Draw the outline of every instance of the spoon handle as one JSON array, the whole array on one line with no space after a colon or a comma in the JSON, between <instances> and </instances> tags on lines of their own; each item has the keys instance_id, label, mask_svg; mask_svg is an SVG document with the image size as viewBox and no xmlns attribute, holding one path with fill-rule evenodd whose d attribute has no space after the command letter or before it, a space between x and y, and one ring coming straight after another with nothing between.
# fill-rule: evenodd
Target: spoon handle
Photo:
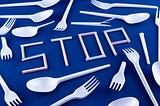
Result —
<instances>
[{"instance_id":1,"label":"spoon handle","mask_svg":"<svg viewBox=\"0 0 160 106\"><path fill-rule=\"evenodd\" d=\"M46 26L55 22L56 21L50 21L52 22L48 22L48 23L37 26L39 28Z\"/></svg>"},{"instance_id":2,"label":"spoon handle","mask_svg":"<svg viewBox=\"0 0 160 106\"><path fill-rule=\"evenodd\" d=\"M150 87L145 77L141 68L139 64L139 62L134 62L136 63L133 63L136 70L138 74L139 78L140 78L142 83L145 88L145 89L147 92L151 100L154 105L155 106L159 106L157 101L155 97L154 96L153 92L152 92Z\"/></svg>"},{"instance_id":3,"label":"spoon handle","mask_svg":"<svg viewBox=\"0 0 160 106\"><path fill-rule=\"evenodd\" d=\"M160 26L158 26L158 62L160 62Z\"/></svg>"},{"instance_id":4,"label":"spoon handle","mask_svg":"<svg viewBox=\"0 0 160 106\"><path fill-rule=\"evenodd\" d=\"M39 1L35 2L29 2L21 3L17 3L5 4L0 4L0 7L10 7L23 6L28 6L39 5Z\"/></svg>"},{"instance_id":5,"label":"spoon handle","mask_svg":"<svg viewBox=\"0 0 160 106\"><path fill-rule=\"evenodd\" d=\"M28 19L29 18L30 20L31 16L32 15L0 15L0 18L13 18L22 19L26 19L27 18Z\"/></svg>"},{"instance_id":6,"label":"spoon handle","mask_svg":"<svg viewBox=\"0 0 160 106\"><path fill-rule=\"evenodd\" d=\"M124 15L118 15L112 14L100 13L96 12L84 11L80 11L80 13L90 15L98 16L105 17L114 18L123 19L124 17Z\"/></svg>"},{"instance_id":7,"label":"spoon handle","mask_svg":"<svg viewBox=\"0 0 160 106\"><path fill-rule=\"evenodd\" d=\"M81 71L83 72L78 72L73 74L61 77L59 79L60 82L66 81L72 79L85 75L91 73L101 70L107 68L111 66L112 65L108 64L106 65L105 65L93 68L87 70Z\"/></svg>"}]
</instances>

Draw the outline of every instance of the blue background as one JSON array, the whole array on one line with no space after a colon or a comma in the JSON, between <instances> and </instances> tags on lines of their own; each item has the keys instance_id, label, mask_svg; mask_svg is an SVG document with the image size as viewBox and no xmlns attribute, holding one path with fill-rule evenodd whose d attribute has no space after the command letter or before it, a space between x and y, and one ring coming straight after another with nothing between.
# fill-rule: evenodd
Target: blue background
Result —
<instances>
[{"instance_id":1,"label":"blue background","mask_svg":"<svg viewBox=\"0 0 160 106\"><path fill-rule=\"evenodd\" d=\"M63 32L58 32L53 30L53 29L61 19L62 16L70 0L62 0L57 4L46 9L53 9L54 13L51 17L44 21L39 23L34 23L29 20L17 20L13 28L30 25L38 25L49 22L55 19L55 23L52 24L40 29L38 34L32 38L21 38L14 36L10 32L5 36L9 45L13 51L13 59L5 61L0 60L0 72L10 88L17 93L24 103L19 106L48 106L53 103L71 93L78 87L94 75L99 79L101 83L94 92L85 99L77 100L73 100L63 105L66 106L106 106L112 101L119 98L124 97L131 96L136 97L139 101L141 106L153 106L153 105L138 76L133 66L126 58L122 51L123 48L132 47L138 51L141 57L140 60L140 64L148 82L158 102L160 103L160 87L156 83L153 77L152 70L152 64L157 60L157 27L154 22L156 10L152 9L126 8L114 8L107 10L102 10L92 5L89 0L75 0L71 9L67 20L68 26L67 30ZM87 69L103 65L111 63L111 68L105 69L101 71L65 82L61 83L53 92L47 93L39 93L33 92L27 89L26 84L27 81L34 78L47 76L54 77L59 77L81 71ZM108 13L121 14L129 14L139 12L145 12L150 13L150 17L148 20L138 24L132 25L127 24L121 20L114 20L109 23L113 26L111 27L101 27L79 26L70 25L70 22L75 21L103 21L107 19L107 18L86 15L78 13L80 10L93 11ZM86 62L84 54L78 38L78 34L93 31L97 31L99 37L107 57L102 59L95 60ZM26 62L21 62L21 54L20 45L28 43L38 42L43 40L44 44L42 45L28 48L26 52L27 56L31 56L42 53L46 53L47 57L48 65L49 66L48 70L32 73L24 75L21 72L22 70L40 66L42 65L42 60L38 59ZM131 43L123 44L115 46L118 56L114 56L105 37L103 33L104 30L115 28L120 28L118 27L122 27L125 29L131 40ZM122 61L127 61L127 66L125 71L125 75L126 81L123 89L119 92L108 88L113 76L118 70ZM0 8L0 14L30 14L45 10L47 10L36 6L32 6L28 7L20 7ZM66 37L71 35L73 38L72 40L68 40L65 42L65 46L67 54L69 61L69 68L64 65L63 57L59 43L51 43L50 40L56 38ZM159 5L159 0L120 0L122 1L114 0L101 0L99 1L113 3L117 2L126 3L133 3L151 5ZM147 65L145 59L139 37L139 32L144 32L149 52L150 59L151 65ZM90 39L86 38L87 41L86 44L89 49L90 55L95 55L100 52L96 48L94 39ZM0 4L20 2L37 1L35 0L1 0ZM6 103L4 101L4 93L2 89L0 89L0 106L6 106ZM111 40L117 40L123 38L121 33L113 33ZM0 19L0 25L2 26L7 19Z\"/></svg>"}]
</instances>

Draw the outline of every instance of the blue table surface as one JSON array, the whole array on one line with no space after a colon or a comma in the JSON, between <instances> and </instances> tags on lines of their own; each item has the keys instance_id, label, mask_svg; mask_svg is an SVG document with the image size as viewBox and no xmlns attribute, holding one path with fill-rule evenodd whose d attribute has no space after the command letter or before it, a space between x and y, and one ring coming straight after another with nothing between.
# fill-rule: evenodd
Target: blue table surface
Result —
<instances>
[{"instance_id":1,"label":"blue table surface","mask_svg":"<svg viewBox=\"0 0 160 106\"><path fill-rule=\"evenodd\" d=\"M30 25L38 25L49 22L55 19L55 23L52 24L45 27L41 28L36 36L32 38L20 38L12 35L11 31L7 34L3 36L6 37L8 44L13 52L13 59L5 61L1 60L0 63L0 72L3 77L8 85L10 89L16 92L23 101L24 102L18 106L48 106L71 93L78 87L94 75L96 76L101 83L89 96L83 99L79 100L73 100L63 105L66 106L105 106L114 100L119 98L131 96L132 97L136 97L139 101L141 106L153 106L153 105L147 93L144 88L134 67L128 60L122 51L123 48L131 47L138 51L140 55L140 64L147 80L153 92L156 99L160 104L160 87L156 83L153 76L152 71L152 65L157 59L157 27L154 22L156 10L152 9L126 8L114 8L107 10L102 10L96 7L90 3L90 0L74 0L74 2L67 19L68 27L64 32L58 32L53 30L53 29L61 19L62 16L70 0L60 0L60 2L53 6L46 9L41 8L37 6L24 7L20 7L0 8L0 15L7 14L32 14L41 11L49 9L54 9L54 14L46 20L42 22L35 23L30 20L21 19L17 19L15 24L13 28ZM111 63L111 67L100 71L71 80L61 83L54 92L44 93L39 93L30 91L26 86L27 81L34 78L43 77L59 77L103 65ZM79 26L71 25L70 22L75 21L103 21L109 18L107 18L85 15L79 13L79 10L100 12L114 14L129 14L139 12L146 12L150 14L150 18L142 23L131 25L125 23L124 21L116 19L110 22L111 27L103 27L83 26ZM85 61L85 56L78 38L78 34L96 31L104 50L107 57L105 58L89 61ZM37 59L25 62L20 61L22 60L20 45L30 43L42 41L45 43L42 45L31 47L26 49L26 55L31 56L43 53L47 55L48 69L43 71L26 74L22 74L22 70L32 68L38 67L43 65L42 59ZM115 46L118 56L114 56L107 41L103 32L105 30L118 28L123 27L131 40L131 43L127 43ZM113 77L118 70L122 61L126 61L127 65L125 71L125 75L126 81L124 86L121 91L116 91L108 88ZM67 68L64 64L63 57L60 45L58 42L52 42L49 40L56 38L69 37L67 36L72 36L72 40L65 41L65 46L67 55L68 57L69 65ZM118 2L151 5L160 5L158 0L120 0L122 1L114 0L99 0L105 2L114 3ZM145 37L149 53L151 64L147 66L145 59L139 36L139 32L144 32ZM99 54L96 43L92 37L86 37L86 44L88 49L91 56ZM35 0L1 0L0 4L22 2L37 1ZM114 41L121 39L123 39L123 35L120 33L114 33L110 38ZM6 106L6 103L4 101L4 93L0 86L0 106ZM0 19L0 25L2 26L7 19ZM1 42L0 45L1 48Z\"/></svg>"}]
</instances>

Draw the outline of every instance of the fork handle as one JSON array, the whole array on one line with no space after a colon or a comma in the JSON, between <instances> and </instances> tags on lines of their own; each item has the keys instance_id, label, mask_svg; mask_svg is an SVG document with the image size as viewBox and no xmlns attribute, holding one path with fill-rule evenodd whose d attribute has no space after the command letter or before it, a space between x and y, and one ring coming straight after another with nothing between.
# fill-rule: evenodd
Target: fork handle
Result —
<instances>
[{"instance_id":1,"label":"fork handle","mask_svg":"<svg viewBox=\"0 0 160 106\"><path fill-rule=\"evenodd\" d=\"M51 105L49 106L60 106L65 103L73 99L74 99L74 95L72 94L71 94L67 96L54 103Z\"/></svg>"},{"instance_id":2,"label":"fork handle","mask_svg":"<svg viewBox=\"0 0 160 106\"><path fill-rule=\"evenodd\" d=\"M7 90L9 90L8 86L7 85L1 75L0 76L0 83L5 93Z\"/></svg>"},{"instance_id":3,"label":"fork handle","mask_svg":"<svg viewBox=\"0 0 160 106\"><path fill-rule=\"evenodd\" d=\"M1 37L2 45L3 46L8 46L7 43L6 38L5 37Z\"/></svg>"},{"instance_id":4,"label":"fork handle","mask_svg":"<svg viewBox=\"0 0 160 106\"><path fill-rule=\"evenodd\" d=\"M66 20L69 12L73 3L73 0L70 0L70 1L64 13L62 20Z\"/></svg>"},{"instance_id":5,"label":"fork handle","mask_svg":"<svg viewBox=\"0 0 160 106\"><path fill-rule=\"evenodd\" d=\"M145 77L139 64L139 62L138 62L134 64L136 70L140 78L142 83L145 88L145 89L147 92L150 98L154 105L155 106L159 106L153 94L153 92L152 92L150 87Z\"/></svg>"}]
</instances>

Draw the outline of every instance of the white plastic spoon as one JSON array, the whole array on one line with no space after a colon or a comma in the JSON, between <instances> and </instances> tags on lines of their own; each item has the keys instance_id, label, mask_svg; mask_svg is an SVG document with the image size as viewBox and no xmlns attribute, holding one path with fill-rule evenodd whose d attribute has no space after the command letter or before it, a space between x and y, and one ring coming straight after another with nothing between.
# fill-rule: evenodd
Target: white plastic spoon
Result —
<instances>
[{"instance_id":1,"label":"white plastic spoon","mask_svg":"<svg viewBox=\"0 0 160 106\"><path fill-rule=\"evenodd\" d=\"M124 97L126 98L121 98L114 101L109 104L108 106L139 106L139 102L136 98L132 97Z\"/></svg>"},{"instance_id":2,"label":"white plastic spoon","mask_svg":"<svg viewBox=\"0 0 160 106\"><path fill-rule=\"evenodd\" d=\"M0 15L0 18L11 18L24 19L30 19L35 22L40 22L48 18L49 17L53 14L53 10L51 9L47 10L44 11L40 12L39 12L35 14L27 15Z\"/></svg>"},{"instance_id":3,"label":"white plastic spoon","mask_svg":"<svg viewBox=\"0 0 160 106\"><path fill-rule=\"evenodd\" d=\"M80 11L80 13L85 14L91 15L104 17L113 18L121 19L125 21L126 23L130 24L134 24L139 23L144 21L150 17L150 14L148 13L137 13L126 15L118 15L112 14L100 13L96 12L84 11Z\"/></svg>"},{"instance_id":4,"label":"white plastic spoon","mask_svg":"<svg viewBox=\"0 0 160 106\"><path fill-rule=\"evenodd\" d=\"M158 29L158 61L154 62L154 64L152 66L152 72L155 80L158 85L160 86L160 10L158 9L157 8L155 20L155 24L157 25Z\"/></svg>"},{"instance_id":5,"label":"white plastic spoon","mask_svg":"<svg viewBox=\"0 0 160 106\"><path fill-rule=\"evenodd\" d=\"M26 85L29 90L36 92L50 92L54 90L58 85L60 83L64 81L65 81L79 77L84 75L98 71L106 68L110 67L110 64L106 64L108 65L105 65L97 67L90 69L80 72L65 76L59 78L45 77L41 77L33 79L28 81Z\"/></svg>"},{"instance_id":6,"label":"white plastic spoon","mask_svg":"<svg viewBox=\"0 0 160 106\"><path fill-rule=\"evenodd\" d=\"M47 8L56 4L61 0L42 0L40 1L32 2L18 3L4 4L0 4L0 7L9 7L22 6L31 6L35 5L39 6L43 8Z\"/></svg>"},{"instance_id":7,"label":"white plastic spoon","mask_svg":"<svg viewBox=\"0 0 160 106\"><path fill-rule=\"evenodd\" d=\"M56 21L51 21L51 22L37 26L29 26L16 28L12 30L12 34L18 37L31 37L35 36L38 32L38 29L45 26L53 23L54 22Z\"/></svg>"}]
</instances>

